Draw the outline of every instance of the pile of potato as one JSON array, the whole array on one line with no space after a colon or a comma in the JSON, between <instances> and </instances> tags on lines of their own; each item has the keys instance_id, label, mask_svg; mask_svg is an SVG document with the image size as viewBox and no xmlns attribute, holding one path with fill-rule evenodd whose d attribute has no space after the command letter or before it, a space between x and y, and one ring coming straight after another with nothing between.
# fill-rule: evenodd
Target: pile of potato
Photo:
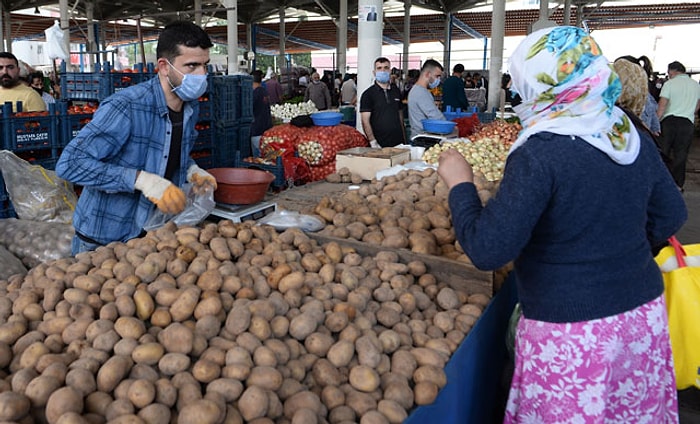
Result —
<instances>
[{"instance_id":1,"label":"pile of potato","mask_svg":"<svg viewBox=\"0 0 700 424\"><path fill-rule=\"evenodd\" d=\"M347 238L390 248L406 248L416 253L432 255L470 263L456 239L450 216L447 200L448 189L433 168L422 170L404 170L393 176L385 177L378 181L362 184L359 190L349 191L335 198L325 197L316 205L314 212L325 220L328 225L319 233L332 237ZM486 196L487 192L481 190L480 195Z\"/></svg>"},{"instance_id":2,"label":"pile of potato","mask_svg":"<svg viewBox=\"0 0 700 424\"><path fill-rule=\"evenodd\" d=\"M385 251L368 258L332 242L321 247L296 228L279 234L273 228L225 220L195 228L168 225L127 243L113 243L94 251L36 266L25 276L14 276L0 283L0 363L4 379L0 380L0 422L97 423L317 423L401 423L416 405L430 404L447 381L443 367L489 302L489 297L451 288L428 273L423 262L401 263L395 252Z\"/></svg>"}]
</instances>

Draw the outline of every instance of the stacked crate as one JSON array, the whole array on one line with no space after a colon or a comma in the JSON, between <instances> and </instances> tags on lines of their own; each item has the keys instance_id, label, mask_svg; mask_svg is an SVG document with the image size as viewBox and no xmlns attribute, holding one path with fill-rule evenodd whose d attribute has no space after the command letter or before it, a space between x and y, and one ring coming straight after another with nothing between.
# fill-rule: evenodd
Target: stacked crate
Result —
<instances>
[{"instance_id":1,"label":"stacked crate","mask_svg":"<svg viewBox=\"0 0 700 424\"><path fill-rule=\"evenodd\" d=\"M60 153L58 143L58 120L55 105L51 104L47 112L22 112L22 105L19 101L14 114L12 108L12 103L8 102L2 106L2 121L3 149L14 152L17 156L33 164L40 165L48 169L54 169Z\"/></svg>"},{"instance_id":2,"label":"stacked crate","mask_svg":"<svg viewBox=\"0 0 700 424\"><path fill-rule=\"evenodd\" d=\"M202 168L222 167L235 167L237 153L244 157L251 156L250 137L250 129L252 121L252 77L248 75L209 75L208 80L208 92L200 98L200 110L199 117L196 127L199 133L195 146L191 155Z\"/></svg>"}]
</instances>

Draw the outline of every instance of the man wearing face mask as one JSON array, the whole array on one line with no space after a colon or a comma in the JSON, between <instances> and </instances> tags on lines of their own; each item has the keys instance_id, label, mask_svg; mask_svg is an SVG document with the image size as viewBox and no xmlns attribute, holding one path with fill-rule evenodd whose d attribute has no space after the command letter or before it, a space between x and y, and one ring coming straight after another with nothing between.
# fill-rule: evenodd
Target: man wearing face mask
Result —
<instances>
[{"instance_id":1,"label":"man wearing face mask","mask_svg":"<svg viewBox=\"0 0 700 424\"><path fill-rule=\"evenodd\" d=\"M443 71L443 67L435 60L429 59L422 66L419 78L415 84L411 89L408 96L408 110L412 135L423 133L422 120L428 119L445 120L443 113L437 108L433 95L429 90L439 86Z\"/></svg>"},{"instance_id":2,"label":"man wearing face mask","mask_svg":"<svg viewBox=\"0 0 700 424\"><path fill-rule=\"evenodd\" d=\"M73 240L72 254L91 250L114 241L125 241L144 235L143 226L156 208L167 214L178 214L186 205L185 195L180 187L189 182L197 194L216 187L216 181L211 175L197 166L190 156L197 134L194 127L199 111L198 99L207 89L207 66L212 45L210 38L200 27L190 22L179 21L165 27L157 42L157 76L145 82L119 91L102 102L91 120L65 148L56 166L57 176L84 187L72 218L76 234Z\"/></svg>"},{"instance_id":3,"label":"man wearing face mask","mask_svg":"<svg viewBox=\"0 0 700 424\"><path fill-rule=\"evenodd\" d=\"M402 108L401 92L398 88L390 83L390 75L391 63L386 57L378 57L374 63L374 69L375 83L363 92L360 102L360 113L363 130L370 143L371 147L391 147L401 144L405 144L406 140Z\"/></svg>"}]
</instances>

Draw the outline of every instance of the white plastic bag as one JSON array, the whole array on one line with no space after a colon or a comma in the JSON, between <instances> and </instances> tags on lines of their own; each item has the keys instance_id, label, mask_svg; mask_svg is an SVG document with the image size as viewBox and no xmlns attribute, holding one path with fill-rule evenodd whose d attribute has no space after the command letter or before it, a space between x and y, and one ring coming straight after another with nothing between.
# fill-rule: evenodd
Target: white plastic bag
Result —
<instances>
[{"instance_id":1,"label":"white plastic bag","mask_svg":"<svg viewBox=\"0 0 700 424\"><path fill-rule=\"evenodd\" d=\"M46 52L50 60L61 59L68 64L69 59L69 53L65 39L64 32L61 28L58 20L55 20L54 25L44 31L46 36Z\"/></svg>"},{"instance_id":2,"label":"white plastic bag","mask_svg":"<svg viewBox=\"0 0 700 424\"><path fill-rule=\"evenodd\" d=\"M319 219L310 215L300 214L299 212L293 211L281 210L266 216L258 221L261 224L270 225L279 231L283 231L289 228L299 228L304 231L311 232L319 231L325 227L324 223Z\"/></svg>"}]
</instances>

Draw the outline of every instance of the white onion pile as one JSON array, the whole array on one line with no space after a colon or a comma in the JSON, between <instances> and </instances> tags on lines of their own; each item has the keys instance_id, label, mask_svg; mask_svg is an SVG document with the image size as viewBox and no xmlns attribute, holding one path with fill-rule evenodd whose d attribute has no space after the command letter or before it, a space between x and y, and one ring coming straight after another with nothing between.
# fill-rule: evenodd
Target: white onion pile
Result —
<instances>
[{"instance_id":1,"label":"white onion pile","mask_svg":"<svg viewBox=\"0 0 700 424\"><path fill-rule=\"evenodd\" d=\"M289 103L274 105L271 106L271 113L273 117L287 121L288 121L297 116L310 114L318 111L314 103L310 99L309 101L295 104Z\"/></svg>"}]
</instances>

